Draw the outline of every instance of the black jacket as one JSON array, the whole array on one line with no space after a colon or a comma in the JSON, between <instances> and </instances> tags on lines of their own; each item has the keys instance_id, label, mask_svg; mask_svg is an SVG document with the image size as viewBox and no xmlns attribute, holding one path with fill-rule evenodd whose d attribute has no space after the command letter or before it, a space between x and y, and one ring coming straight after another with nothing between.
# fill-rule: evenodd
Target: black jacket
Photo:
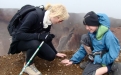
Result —
<instances>
[{"instance_id":1,"label":"black jacket","mask_svg":"<svg viewBox=\"0 0 121 75\"><path fill-rule=\"evenodd\" d=\"M18 28L16 34L15 33L12 37L12 42L10 46L8 54L12 54L19 53L18 49L17 51L17 46L19 42L19 41L32 40L38 40L38 34L39 34L43 31L49 32L51 27L51 25L49 25L47 29L43 29L43 21L41 22L38 21L39 17L36 10L34 11L32 11L27 14L22 20L19 24L17 28ZM43 14L43 17L41 17L43 20L44 16L45 10L41 10L40 8L40 14Z\"/></svg>"}]
</instances>

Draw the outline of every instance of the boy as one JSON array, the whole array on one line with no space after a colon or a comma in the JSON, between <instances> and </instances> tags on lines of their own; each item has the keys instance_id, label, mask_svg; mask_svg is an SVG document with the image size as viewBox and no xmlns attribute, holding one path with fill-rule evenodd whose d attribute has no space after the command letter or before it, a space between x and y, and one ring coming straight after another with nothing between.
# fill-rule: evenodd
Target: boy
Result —
<instances>
[{"instance_id":1,"label":"boy","mask_svg":"<svg viewBox=\"0 0 121 75\"><path fill-rule=\"evenodd\" d=\"M117 38L115 36L111 31L109 28L110 28L110 24L109 19L107 16L108 15L102 14L96 14L95 12L91 11L92 12L88 12L84 17L84 18L83 22L86 27L86 28L89 32L88 34L84 34L81 39L81 42L82 44L80 48L73 56L70 60L66 59L61 61L63 63L67 65L69 65L79 63L88 53L89 62L87 63L83 72L82 75L102 75L110 71L112 67L115 70L119 69L121 67L121 65L119 64L118 64L120 67L117 66L117 64L113 63L115 60L118 56L120 52L120 47L119 42ZM120 74L119 71L115 73L112 75L116 75ZM113 67L112 65L113 64Z\"/></svg>"}]
</instances>

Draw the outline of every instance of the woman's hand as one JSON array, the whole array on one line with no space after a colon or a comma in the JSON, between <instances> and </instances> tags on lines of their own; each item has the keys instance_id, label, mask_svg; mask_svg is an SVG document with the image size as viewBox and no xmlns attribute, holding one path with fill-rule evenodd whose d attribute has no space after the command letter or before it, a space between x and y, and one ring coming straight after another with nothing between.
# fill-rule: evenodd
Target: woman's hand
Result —
<instances>
[{"instance_id":1,"label":"woman's hand","mask_svg":"<svg viewBox=\"0 0 121 75\"><path fill-rule=\"evenodd\" d=\"M60 62L66 65L64 66L68 66L72 64L73 62L68 59L65 59Z\"/></svg>"},{"instance_id":2,"label":"woman's hand","mask_svg":"<svg viewBox=\"0 0 121 75\"><path fill-rule=\"evenodd\" d=\"M63 58L66 57L66 54L62 53L57 53L56 56L59 57Z\"/></svg>"}]
</instances>

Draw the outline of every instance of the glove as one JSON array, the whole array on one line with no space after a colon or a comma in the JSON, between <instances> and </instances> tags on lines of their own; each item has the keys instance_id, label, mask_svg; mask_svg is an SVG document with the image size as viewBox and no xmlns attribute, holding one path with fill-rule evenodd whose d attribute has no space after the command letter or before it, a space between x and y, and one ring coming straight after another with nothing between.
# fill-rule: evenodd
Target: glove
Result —
<instances>
[{"instance_id":1,"label":"glove","mask_svg":"<svg viewBox=\"0 0 121 75\"><path fill-rule=\"evenodd\" d=\"M38 40L40 40L45 41L45 37L49 34L45 33L39 33L38 36Z\"/></svg>"},{"instance_id":2,"label":"glove","mask_svg":"<svg viewBox=\"0 0 121 75\"><path fill-rule=\"evenodd\" d=\"M48 34L53 38L56 36L53 34Z\"/></svg>"},{"instance_id":3,"label":"glove","mask_svg":"<svg viewBox=\"0 0 121 75\"><path fill-rule=\"evenodd\" d=\"M49 34L45 40L45 42L51 42L52 40L55 36L54 34Z\"/></svg>"},{"instance_id":4,"label":"glove","mask_svg":"<svg viewBox=\"0 0 121 75\"><path fill-rule=\"evenodd\" d=\"M56 36L54 34L42 33L41 34L38 34L38 39L46 42L51 42L53 38ZM47 38L45 38L47 36ZM48 35L48 36L47 35Z\"/></svg>"}]
</instances>

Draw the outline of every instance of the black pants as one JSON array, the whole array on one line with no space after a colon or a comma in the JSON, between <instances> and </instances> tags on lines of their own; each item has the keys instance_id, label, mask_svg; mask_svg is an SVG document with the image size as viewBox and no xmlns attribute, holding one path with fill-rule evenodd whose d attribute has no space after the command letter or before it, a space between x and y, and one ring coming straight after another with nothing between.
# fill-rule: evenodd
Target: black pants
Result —
<instances>
[{"instance_id":1,"label":"black pants","mask_svg":"<svg viewBox=\"0 0 121 75\"><path fill-rule=\"evenodd\" d=\"M43 41L36 40L33 40L29 41L20 41L17 48L18 48L19 51L26 51L26 62L30 61L29 60L32 56L38 47L41 43ZM54 60L55 57L57 52L51 42L47 43L43 43L43 44L40 48L37 54L35 55L43 59L50 61ZM30 62L29 66L30 65L32 64L34 59Z\"/></svg>"},{"instance_id":2,"label":"black pants","mask_svg":"<svg viewBox=\"0 0 121 75\"><path fill-rule=\"evenodd\" d=\"M103 66L100 64L93 64L93 62L88 62L88 63L85 68L82 74L83 75L95 75L96 70L101 67Z\"/></svg>"}]
</instances>

